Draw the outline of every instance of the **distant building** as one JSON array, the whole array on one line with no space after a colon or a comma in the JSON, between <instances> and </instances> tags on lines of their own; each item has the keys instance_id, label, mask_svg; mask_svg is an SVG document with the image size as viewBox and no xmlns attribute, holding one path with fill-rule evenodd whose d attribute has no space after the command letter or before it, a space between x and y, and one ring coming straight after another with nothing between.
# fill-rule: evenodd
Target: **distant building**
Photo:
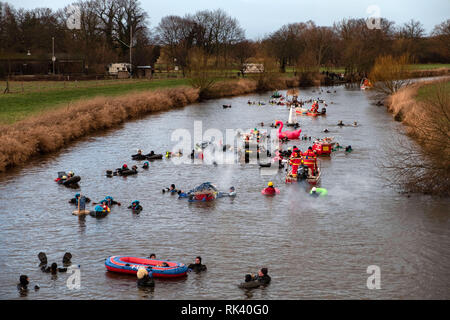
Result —
<instances>
[{"instance_id":1,"label":"distant building","mask_svg":"<svg viewBox=\"0 0 450 320\"><path fill-rule=\"evenodd\" d=\"M264 72L264 68L263 64L249 63L245 64L243 64L243 67L242 72L245 73L262 73Z\"/></svg>"},{"instance_id":2,"label":"distant building","mask_svg":"<svg viewBox=\"0 0 450 320\"><path fill-rule=\"evenodd\" d=\"M108 65L107 64L106 70L107 68L107 73L110 75L115 75L117 76L121 75L122 78L124 73L128 73L129 74L131 70L131 64L127 63L112 63Z\"/></svg>"},{"instance_id":3,"label":"distant building","mask_svg":"<svg viewBox=\"0 0 450 320\"><path fill-rule=\"evenodd\" d=\"M152 67L150 66L137 66L136 69L136 73L138 78L146 78L150 79L152 76Z\"/></svg>"}]
</instances>

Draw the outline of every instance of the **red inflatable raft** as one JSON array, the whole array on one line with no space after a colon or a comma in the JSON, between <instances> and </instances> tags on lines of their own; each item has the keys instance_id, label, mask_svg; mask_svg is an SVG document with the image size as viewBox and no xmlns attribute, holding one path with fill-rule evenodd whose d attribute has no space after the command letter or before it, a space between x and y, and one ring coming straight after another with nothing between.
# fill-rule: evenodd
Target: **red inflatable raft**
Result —
<instances>
[{"instance_id":1,"label":"red inflatable raft","mask_svg":"<svg viewBox=\"0 0 450 320\"><path fill-rule=\"evenodd\" d=\"M144 258L135 257L119 256L111 256L105 260L105 266L108 271L116 272L121 273L136 274L139 268L151 269L153 277L170 278L185 276L188 269L186 265L181 263L168 261L156 260Z\"/></svg>"}]
</instances>

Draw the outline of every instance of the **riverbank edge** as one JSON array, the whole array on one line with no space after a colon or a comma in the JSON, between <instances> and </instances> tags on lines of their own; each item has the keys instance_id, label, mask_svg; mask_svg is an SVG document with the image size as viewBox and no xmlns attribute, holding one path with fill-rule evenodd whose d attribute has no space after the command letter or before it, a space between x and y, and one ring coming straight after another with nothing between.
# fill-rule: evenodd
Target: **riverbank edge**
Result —
<instances>
[{"instance_id":1,"label":"riverbank edge","mask_svg":"<svg viewBox=\"0 0 450 320\"><path fill-rule=\"evenodd\" d=\"M450 81L450 77L441 78L425 81L417 82L401 89L397 92L389 96L385 100L385 104L389 112L392 113L395 120L400 122L407 127L406 133L413 137L419 133L413 128L417 127L417 119L420 119L423 115L423 102L417 100L419 89L425 86Z\"/></svg>"},{"instance_id":2,"label":"riverbank edge","mask_svg":"<svg viewBox=\"0 0 450 320\"><path fill-rule=\"evenodd\" d=\"M80 139L103 130L114 128L123 123L150 114L183 107L200 101L199 90L185 86L181 86L177 88L135 92L127 94L121 97L98 97L77 101L69 106L47 111L40 115L32 116L13 124L0 126L0 173L10 168L23 165L29 160L40 155L44 155L59 151ZM248 79L241 79L234 81L217 82L208 91L207 99L215 99L248 94L254 92L271 90L271 88L284 89L300 86L297 78L278 78L267 82L262 85L260 81Z\"/></svg>"},{"instance_id":3,"label":"riverbank edge","mask_svg":"<svg viewBox=\"0 0 450 320\"><path fill-rule=\"evenodd\" d=\"M386 99L387 110L393 114L395 120L401 122L405 132L417 145L418 149L410 147L408 143L398 141L391 145L386 166L391 185L402 188L406 193L416 193L446 197L450 197L450 153L448 135L449 130L448 115L450 104L450 93L448 89L450 77L436 79L415 83L400 90Z\"/></svg>"}]
</instances>

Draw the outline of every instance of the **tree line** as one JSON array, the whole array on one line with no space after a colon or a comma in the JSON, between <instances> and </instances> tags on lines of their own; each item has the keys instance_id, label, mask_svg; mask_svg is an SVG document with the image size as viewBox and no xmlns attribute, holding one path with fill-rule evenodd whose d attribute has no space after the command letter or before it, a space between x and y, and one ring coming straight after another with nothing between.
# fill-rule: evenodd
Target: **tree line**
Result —
<instances>
[{"instance_id":1,"label":"tree line","mask_svg":"<svg viewBox=\"0 0 450 320\"><path fill-rule=\"evenodd\" d=\"M238 20L230 16L222 9L200 11L182 16L170 15L162 18L156 26L150 28L149 16L138 0L81 0L72 4L78 8L78 29L69 29L66 22L73 18L67 7L55 11L50 8L22 9L0 1L0 59L18 59L26 55L47 60L52 51L52 37L55 43L55 51L59 57L78 58L85 60L87 73L104 73L106 65L113 62L128 62L131 37L133 65L154 65L158 60L172 67L176 66L185 74L199 64L215 70L226 69L240 70L244 63L261 63L277 72L292 70L299 72L317 71L321 68L345 68L346 74L367 74L379 56L390 55L397 57L407 54L414 63L450 63L450 19L436 25L431 34L426 34L424 27L419 21L413 20L398 26L392 21L382 18L377 29L368 28L366 18L342 19L331 26L320 26L311 21L287 24L257 40L248 39Z\"/></svg>"}]
</instances>

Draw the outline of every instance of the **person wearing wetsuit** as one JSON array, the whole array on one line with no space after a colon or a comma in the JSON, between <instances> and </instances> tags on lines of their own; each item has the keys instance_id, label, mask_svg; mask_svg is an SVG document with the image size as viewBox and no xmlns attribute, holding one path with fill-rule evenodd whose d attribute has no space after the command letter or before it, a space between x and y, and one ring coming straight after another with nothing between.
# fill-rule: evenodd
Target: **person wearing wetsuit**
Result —
<instances>
[{"instance_id":1,"label":"person wearing wetsuit","mask_svg":"<svg viewBox=\"0 0 450 320\"><path fill-rule=\"evenodd\" d=\"M253 280L253 278L251 274L246 274L245 277L245 282L241 283L239 286L239 288L246 289L250 289L257 288L262 284L257 281Z\"/></svg>"},{"instance_id":2,"label":"person wearing wetsuit","mask_svg":"<svg viewBox=\"0 0 450 320\"><path fill-rule=\"evenodd\" d=\"M70 252L66 252L63 257L62 262L63 260L63 265L67 265L71 263L72 254Z\"/></svg>"},{"instance_id":3,"label":"person wearing wetsuit","mask_svg":"<svg viewBox=\"0 0 450 320\"><path fill-rule=\"evenodd\" d=\"M314 197L318 197L321 195L317 192L316 187L313 187L310 193L310 196Z\"/></svg>"},{"instance_id":4,"label":"person wearing wetsuit","mask_svg":"<svg viewBox=\"0 0 450 320\"><path fill-rule=\"evenodd\" d=\"M81 193L76 193L74 197L74 198L71 199L70 198L69 203L77 205L81 195L79 194ZM87 197L85 197L85 202L88 203L92 200L91 199Z\"/></svg>"},{"instance_id":5,"label":"person wearing wetsuit","mask_svg":"<svg viewBox=\"0 0 450 320\"><path fill-rule=\"evenodd\" d=\"M45 266L44 265L41 269L43 272L48 273L56 274L58 271L61 272L66 272L67 270L67 268L58 268L56 263L51 263L53 264L49 267Z\"/></svg>"},{"instance_id":6,"label":"person wearing wetsuit","mask_svg":"<svg viewBox=\"0 0 450 320\"><path fill-rule=\"evenodd\" d=\"M176 189L175 184L171 184L169 188L166 188L162 189L162 192L165 193L166 191L169 192L173 193L177 193L179 190Z\"/></svg>"},{"instance_id":7,"label":"person wearing wetsuit","mask_svg":"<svg viewBox=\"0 0 450 320\"><path fill-rule=\"evenodd\" d=\"M137 279L138 277L137 283L138 287L154 287L155 284L150 270L150 275L149 272L144 268L139 268L138 272L137 273Z\"/></svg>"},{"instance_id":8,"label":"person wearing wetsuit","mask_svg":"<svg viewBox=\"0 0 450 320\"><path fill-rule=\"evenodd\" d=\"M29 280L28 276L24 275L21 275L19 279L19 284L17 284L17 287L18 289L21 293L27 291L28 289Z\"/></svg>"},{"instance_id":9,"label":"person wearing wetsuit","mask_svg":"<svg viewBox=\"0 0 450 320\"><path fill-rule=\"evenodd\" d=\"M202 258L199 256L198 255L195 259L195 263L188 266L188 268L196 272L206 271L207 269L206 265L202 264L201 262Z\"/></svg>"},{"instance_id":10,"label":"person wearing wetsuit","mask_svg":"<svg viewBox=\"0 0 450 320\"><path fill-rule=\"evenodd\" d=\"M146 158L146 156L142 154L142 150L140 149L137 150L138 153L131 156L133 160L145 160Z\"/></svg>"},{"instance_id":11,"label":"person wearing wetsuit","mask_svg":"<svg viewBox=\"0 0 450 320\"><path fill-rule=\"evenodd\" d=\"M266 268L262 268L258 271L258 275L252 278L257 281L262 285L267 285L271 282L271 278L268 274L268 269Z\"/></svg>"},{"instance_id":12,"label":"person wearing wetsuit","mask_svg":"<svg viewBox=\"0 0 450 320\"><path fill-rule=\"evenodd\" d=\"M41 267L47 265L47 257L45 253L44 252L40 252L38 255L38 257L40 261L40 265Z\"/></svg>"},{"instance_id":13,"label":"person wearing wetsuit","mask_svg":"<svg viewBox=\"0 0 450 320\"><path fill-rule=\"evenodd\" d=\"M130 206L129 205L128 209L132 209L133 213L139 214L142 210L143 208L140 204L138 200L134 200Z\"/></svg>"},{"instance_id":14,"label":"person wearing wetsuit","mask_svg":"<svg viewBox=\"0 0 450 320\"><path fill-rule=\"evenodd\" d=\"M116 205L121 206L121 203L118 202L114 200L112 196L107 196L99 203L103 203L106 202L106 205L109 207L113 206L111 205Z\"/></svg>"},{"instance_id":15,"label":"person wearing wetsuit","mask_svg":"<svg viewBox=\"0 0 450 320\"><path fill-rule=\"evenodd\" d=\"M123 164L121 168L117 168L116 170L116 174L120 174L118 175L122 174L123 170L124 171L130 170L127 165L128 164Z\"/></svg>"},{"instance_id":16,"label":"person wearing wetsuit","mask_svg":"<svg viewBox=\"0 0 450 320\"><path fill-rule=\"evenodd\" d=\"M231 186L228 193L224 192L220 192L217 194L217 198L228 197L226 196L231 197L235 197L236 195L235 187Z\"/></svg>"},{"instance_id":17,"label":"person wearing wetsuit","mask_svg":"<svg viewBox=\"0 0 450 320\"><path fill-rule=\"evenodd\" d=\"M268 285L271 281L271 277L268 274L268 270L267 268L263 268L259 270L257 275L246 274L245 278L245 282L240 284L239 287L242 288L249 289L256 288L262 285L264 286Z\"/></svg>"}]
</instances>

